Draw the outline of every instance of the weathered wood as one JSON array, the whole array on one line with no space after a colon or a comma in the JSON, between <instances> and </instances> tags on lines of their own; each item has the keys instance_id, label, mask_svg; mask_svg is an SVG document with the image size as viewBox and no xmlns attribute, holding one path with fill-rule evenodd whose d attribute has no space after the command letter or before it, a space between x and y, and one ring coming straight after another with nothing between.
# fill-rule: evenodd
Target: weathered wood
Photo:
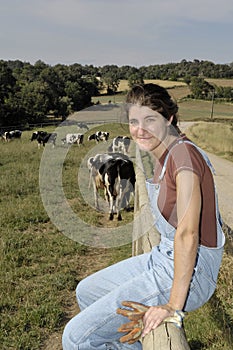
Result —
<instances>
[{"instance_id":1,"label":"weathered wood","mask_svg":"<svg viewBox=\"0 0 233 350\"><path fill-rule=\"evenodd\" d=\"M136 147L136 164L135 168L136 176L135 195L134 208L134 216L133 239L132 254L137 255L142 253L149 252L153 246L158 244L160 240L160 235L156 229L154 225L154 221L153 217L151 213L145 181L145 175L144 166L142 162L140 152Z\"/></svg>"},{"instance_id":2,"label":"weathered wood","mask_svg":"<svg viewBox=\"0 0 233 350\"><path fill-rule=\"evenodd\" d=\"M174 324L170 323L166 323L161 325L156 329L152 331L142 339L142 344L143 350L191 350L187 342L184 330L183 328L177 328Z\"/></svg>"},{"instance_id":3,"label":"weathered wood","mask_svg":"<svg viewBox=\"0 0 233 350\"><path fill-rule=\"evenodd\" d=\"M154 221L151 212L149 204L148 196L145 184L146 179L145 174L144 167L139 150L136 148L136 185L135 189L134 218L133 240L132 253L134 256L142 253L149 252L153 246L158 244L160 240L160 235L154 226ZM152 331L142 339L142 344L143 350L190 350L185 334L184 328L179 328L171 323L164 323L156 329Z\"/></svg>"}]
</instances>

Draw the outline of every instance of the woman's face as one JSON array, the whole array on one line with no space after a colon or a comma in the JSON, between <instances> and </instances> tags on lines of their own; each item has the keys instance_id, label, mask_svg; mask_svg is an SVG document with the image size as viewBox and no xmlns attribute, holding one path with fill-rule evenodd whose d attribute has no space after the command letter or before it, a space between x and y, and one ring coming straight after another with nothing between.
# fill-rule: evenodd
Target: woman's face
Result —
<instances>
[{"instance_id":1,"label":"woman's face","mask_svg":"<svg viewBox=\"0 0 233 350\"><path fill-rule=\"evenodd\" d=\"M129 128L131 135L133 139L138 145L140 149L151 152L156 151L160 144L165 140L168 135L168 127L171 123L170 121L165 119L160 113L153 110L148 107L144 106L136 105L132 105L129 110Z\"/></svg>"}]
</instances>

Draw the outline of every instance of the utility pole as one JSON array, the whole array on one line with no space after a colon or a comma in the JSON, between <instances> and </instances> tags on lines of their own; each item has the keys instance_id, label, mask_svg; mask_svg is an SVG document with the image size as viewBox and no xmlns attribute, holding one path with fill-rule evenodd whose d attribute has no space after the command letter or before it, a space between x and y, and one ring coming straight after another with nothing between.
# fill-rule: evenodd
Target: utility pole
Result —
<instances>
[{"instance_id":1,"label":"utility pole","mask_svg":"<svg viewBox=\"0 0 233 350\"><path fill-rule=\"evenodd\" d=\"M212 121L213 118L214 104L215 90L212 90L212 97L211 112L211 116L210 117Z\"/></svg>"}]
</instances>

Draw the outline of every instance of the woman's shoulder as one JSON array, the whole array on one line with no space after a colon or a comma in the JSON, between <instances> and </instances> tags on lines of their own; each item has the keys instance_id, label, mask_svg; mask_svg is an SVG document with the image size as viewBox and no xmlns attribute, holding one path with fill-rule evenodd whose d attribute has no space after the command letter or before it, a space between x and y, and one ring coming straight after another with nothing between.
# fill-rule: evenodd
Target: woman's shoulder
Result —
<instances>
[{"instance_id":1,"label":"woman's shoulder","mask_svg":"<svg viewBox=\"0 0 233 350\"><path fill-rule=\"evenodd\" d=\"M182 170L189 170L195 172L199 177L203 176L205 170L206 164L200 149L189 139L185 135L178 139L176 144L172 148L170 151L169 164L170 172L175 176Z\"/></svg>"}]
</instances>

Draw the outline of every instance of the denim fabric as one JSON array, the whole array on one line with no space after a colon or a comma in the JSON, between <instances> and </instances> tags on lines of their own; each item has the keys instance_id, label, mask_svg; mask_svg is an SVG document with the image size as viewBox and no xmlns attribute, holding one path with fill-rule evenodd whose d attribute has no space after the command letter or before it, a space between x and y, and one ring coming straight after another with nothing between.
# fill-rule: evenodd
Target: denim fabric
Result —
<instances>
[{"instance_id":1,"label":"denim fabric","mask_svg":"<svg viewBox=\"0 0 233 350\"><path fill-rule=\"evenodd\" d=\"M77 298L80 308L82 311L71 320L66 326L63 335L63 350L80 349L108 349L141 349L141 344L138 342L133 345L122 344L118 341L122 334L117 332L117 328L122 324L128 322L127 318L116 314L116 309L121 306L121 301L126 300L131 300L140 302L149 305L164 304L168 301L172 280L167 274L162 265L155 266L149 253L133 257L106 268L86 278L79 283L76 290Z\"/></svg>"},{"instance_id":2,"label":"denim fabric","mask_svg":"<svg viewBox=\"0 0 233 350\"><path fill-rule=\"evenodd\" d=\"M148 305L160 305L168 302L174 274L173 245L175 230L164 218L159 211L157 202L160 186L147 181L146 185L156 226L161 234L161 241L159 245L154 247L150 253L144 254L127 259L104 269L86 278L79 283L76 290L77 300L81 310L65 327L62 341L64 350L118 350L123 349L142 350L141 342L137 342L131 345L119 343L119 339L122 334L116 331L121 324L128 322L127 318L116 314L116 309L121 306L121 301L126 300L136 301ZM197 259L184 311L191 311L203 305L211 296L214 292L223 251L224 237L220 223L217 218L218 232L218 247L214 248L199 247ZM218 206L216 206L216 217L219 218ZM161 174L165 173L167 160ZM207 160L203 152L203 157Z\"/></svg>"}]
</instances>

